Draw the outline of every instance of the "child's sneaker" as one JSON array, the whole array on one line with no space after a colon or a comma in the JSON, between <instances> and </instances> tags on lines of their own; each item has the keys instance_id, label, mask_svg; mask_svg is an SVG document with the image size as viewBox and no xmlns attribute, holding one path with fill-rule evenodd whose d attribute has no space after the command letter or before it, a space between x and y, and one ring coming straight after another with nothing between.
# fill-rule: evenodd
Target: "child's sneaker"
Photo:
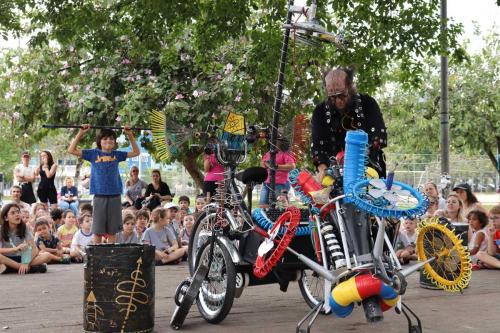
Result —
<instances>
[{"instance_id":1,"label":"child's sneaker","mask_svg":"<svg viewBox=\"0 0 500 333\"><path fill-rule=\"evenodd\" d=\"M71 262L71 257L67 255L66 255L62 257L61 260L61 264L70 264Z\"/></svg>"},{"instance_id":2,"label":"child's sneaker","mask_svg":"<svg viewBox=\"0 0 500 333\"><path fill-rule=\"evenodd\" d=\"M0 274L2 274L6 271L7 267L5 264L0 264Z\"/></svg>"},{"instance_id":3,"label":"child's sneaker","mask_svg":"<svg viewBox=\"0 0 500 333\"><path fill-rule=\"evenodd\" d=\"M47 266L46 264L43 264L39 265L35 265L30 267L29 273L46 273L47 271Z\"/></svg>"}]
</instances>

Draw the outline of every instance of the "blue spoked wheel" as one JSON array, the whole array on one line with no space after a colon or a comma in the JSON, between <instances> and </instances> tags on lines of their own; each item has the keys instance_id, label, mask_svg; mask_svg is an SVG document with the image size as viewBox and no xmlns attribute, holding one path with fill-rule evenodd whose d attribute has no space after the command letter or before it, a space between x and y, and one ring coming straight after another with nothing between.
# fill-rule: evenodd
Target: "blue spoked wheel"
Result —
<instances>
[{"instance_id":1,"label":"blue spoked wheel","mask_svg":"<svg viewBox=\"0 0 500 333\"><path fill-rule=\"evenodd\" d=\"M358 182L353 185L349 195L354 204L361 209L373 215L384 218L389 218L412 217L423 215L427 209L428 205L428 198L410 186L406 184L394 181L390 190L386 189L386 179L368 180L365 179Z\"/></svg>"}]
</instances>

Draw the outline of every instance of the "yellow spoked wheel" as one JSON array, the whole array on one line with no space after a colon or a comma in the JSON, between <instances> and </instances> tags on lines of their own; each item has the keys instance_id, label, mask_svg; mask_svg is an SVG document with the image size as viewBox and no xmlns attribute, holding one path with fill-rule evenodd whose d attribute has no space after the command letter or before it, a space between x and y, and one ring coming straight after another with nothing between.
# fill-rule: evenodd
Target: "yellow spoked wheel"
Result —
<instances>
[{"instance_id":1,"label":"yellow spoked wheel","mask_svg":"<svg viewBox=\"0 0 500 333\"><path fill-rule=\"evenodd\" d=\"M438 287L447 291L460 291L468 286L471 276L471 269L470 256L468 251L462 244L462 240L457 237L450 229L437 218L428 218L419 223L417 242L417 252L420 260L424 261L434 257L436 259L424 265L424 274Z\"/></svg>"}]
</instances>

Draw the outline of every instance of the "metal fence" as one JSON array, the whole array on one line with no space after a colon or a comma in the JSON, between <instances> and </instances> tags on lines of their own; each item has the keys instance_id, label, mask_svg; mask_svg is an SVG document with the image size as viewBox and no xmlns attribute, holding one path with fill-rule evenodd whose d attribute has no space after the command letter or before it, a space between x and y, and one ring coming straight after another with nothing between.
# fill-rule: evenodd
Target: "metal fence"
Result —
<instances>
[{"instance_id":1,"label":"metal fence","mask_svg":"<svg viewBox=\"0 0 500 333\"><path fill-rule=\"evenodd\" d=\"M468 183L474 192L495 192L499 187L499 176L493 165L487 156L477 156L467 157L458 155L450 156L450 177L451 185L462 183ZM434 181L437 185L441 184L440 158L440 154L399 154L393 153L387 155L387 162L389 167L397 161L398 165L395 172L397 180L403 182L410 184L415 187L421 186L428 180Z\"/></svg>"}]
</instances>

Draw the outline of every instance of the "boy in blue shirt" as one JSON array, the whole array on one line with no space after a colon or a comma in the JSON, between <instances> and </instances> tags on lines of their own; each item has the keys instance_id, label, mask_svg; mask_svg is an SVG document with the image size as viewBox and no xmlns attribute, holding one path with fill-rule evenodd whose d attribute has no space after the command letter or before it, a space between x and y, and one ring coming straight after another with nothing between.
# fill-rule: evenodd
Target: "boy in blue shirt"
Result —
<instances>
[{"instance_id":1,"label":"boy in blue shirt","mask_svg":"<svg viewBox=\"0 0 500 333\"><path fill-rule=\"evenodd\" d=\"M140 151L134 136L129 126L125 126L124 130L130 141L132 148L132 152L127 152L115 150L116 142L116 135L114 131L107 129L102 129L98 134L96 138L97 149L86 149L80 150L77 146L80 140L90 128L90 125L84 124L80 129L68 148L68 153L72 154L85 160L91 162L90 194L94 194L93 203L93 218L92 231L94 240L94 244L101 244L103 234L108 234L108 243L115 243L117 233L122 230L121 201L122 185L118 165L127 158L139 156Z\"/></svg>"}]
</instances>

